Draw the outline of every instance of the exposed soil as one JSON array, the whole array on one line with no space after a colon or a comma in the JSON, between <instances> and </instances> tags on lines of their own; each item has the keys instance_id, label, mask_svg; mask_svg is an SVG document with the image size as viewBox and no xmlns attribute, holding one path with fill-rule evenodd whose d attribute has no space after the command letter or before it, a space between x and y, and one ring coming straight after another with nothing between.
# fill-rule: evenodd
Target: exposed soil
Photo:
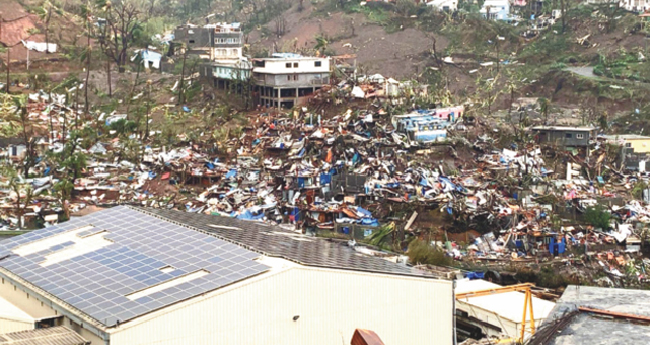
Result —
<instances>
[{"instance_id":1,"label":"exposed soil","mask_svg":"<svg viewBox=\"0 0 650 345\"><path fill-rule=\"evenodd\" d=\"M312 16L313 8L311 4L306 4L305 9L299 12L296 6L287 11L284 17L286 21L286 33L281 37L274 36L263 38L260 31L253 31L249 37L249 44L261 44L272 52L274 46L279 50L286 48L290 50L297 50L304 47L313 48L316 44L316 37L322 35L329 38L331 43L329 47L339 55L357 54L357 64L369 74L377 73L398 79L407 78L412 78L424 68L432 41L421 31L408 28L389 35L382 26L369 23L363 14L348 14L336 13L324 18ZM437 50L441 51L446 48L448 41L443 37L437 37ZM270 32L275 32L275 20L265 26ZM351 26L355 28L353 36Z\"/></svg>"}]
</instances>

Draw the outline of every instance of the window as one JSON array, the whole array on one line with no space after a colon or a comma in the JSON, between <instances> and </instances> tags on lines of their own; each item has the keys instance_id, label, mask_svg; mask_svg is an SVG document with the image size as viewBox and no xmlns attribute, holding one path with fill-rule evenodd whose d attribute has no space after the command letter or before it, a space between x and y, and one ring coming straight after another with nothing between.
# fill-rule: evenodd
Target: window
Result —
<instances>
[{"instance_id":1,"label":"window","mask_svg":"<svg viewBox=\"0 0 650 345\"><path fill-rule=\"evenodd\" d=\"M293 62L293 67L296 68L298 68L298 64L296 61L294 64Z\"/></svg>"},{"instance_id":2,"label":"window","mask_svg":"<svg viewBox=\"0 0 650 345\"><path fill-rule=\"evenodd\" d=\"M291 63L287 63L285 64L286 68L291 68L292 66L292 64Z\"/></svg>"},{"instance_id":3,"label":"window","mask_svg":"<svg viewBox=\"0 0 650 345\"><path fill-rule=\"evenodd\" d=\"M567 139L571 139L573 137L572 133L565 133L565 138Z\"/></svg>"},{"instance_id":4,"label":"window","mask_svg":"<svg viewBox=\"0 0 650 345\"><path fill-rule=\"evenodd\" d=\"M294 81L298 81L299 77L296 73L294 76L293 74L293 79Z\"/></svg>"},{"instance_id":5,"label":"window","mask_svg":"<svg viewBox=\"0 0 650 345\"><path fill-rule=\"evenodd\" d=\"M580 133L581 134L576 134L576 139L584 139L584 134Z\"/></svg>"},{"instance_id":6,"label":"window","mask_svg":"<svg viewBox=\"0 0 650 345\"><path fill-rule=\"evenodd\" d=\"M291 75L287 75L287 80L290 81L291 81Z\"/></svg>"},{"instance_id":7,"label":"window","mask_svg":"<svg viewBox=\"0 0 650 345\"><path fill-rule=\"evenodd\" d=\"M625 147L627 148L631 148L632 147L631 143L625 143Z\"/></svg>"},{"instance_id":8,"label":"window","mask_svg":"<svg viewBox=\"0 0 650 345\"><path fill-rule=\"evenodd\" d=\"M190 45L191 44L194 44L195 42L195 40L189 40Z\"/></svg>"},{"instance_id":9,"label":"window","mask_svg":"<svg viewBox=\"0 0 650 345\"><path fill-rule=\"evenodd\" d=\"M320 67L322 66L322 62L320 61L315 61L315 67Z\"/></svg>"}]
</instances>

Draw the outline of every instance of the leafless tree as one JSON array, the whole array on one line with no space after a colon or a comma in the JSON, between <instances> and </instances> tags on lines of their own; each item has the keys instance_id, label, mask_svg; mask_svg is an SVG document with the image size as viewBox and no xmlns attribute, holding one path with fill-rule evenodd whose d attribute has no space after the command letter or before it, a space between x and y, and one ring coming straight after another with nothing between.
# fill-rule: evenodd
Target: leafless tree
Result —
<instances>
[{"instance_id":1,"label":"leafless tree","mask_svg":"<svg viewBox=\"0 0 650 345\"><path fill-rule=\"evenodd\" d=\"M109 16L106 20L106 24L110 33L110 37L107 36L105 52L107 56L113 60L118 67L118 71L122 74L125 70L125 66L128 60L127 53L129 47L133 44L135 31L138 29L140 20L140 12L136 6L132 3L127 1L123 1L112 5L112 8L108 12Z\"/></svg>"}]
</instances>

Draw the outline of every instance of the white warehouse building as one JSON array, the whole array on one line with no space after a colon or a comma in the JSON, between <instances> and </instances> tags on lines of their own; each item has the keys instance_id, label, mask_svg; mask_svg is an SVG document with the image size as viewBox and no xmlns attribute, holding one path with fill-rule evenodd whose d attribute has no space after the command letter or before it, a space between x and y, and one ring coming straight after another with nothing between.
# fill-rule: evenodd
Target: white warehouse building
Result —
<instances>
[{"instance_id":1,"label":"white warehouse building","mask_svg":"<svg viewBox=\"0 0 650 345\"><path fill-rule=\"evenodd\" d=\"M424 272L379 258L363 255L344 245L298 234L270 225L208 215L166 210L153 210L120 206L0 242L0 334L49 327L64 326L76 332L93 345L257 344L349 344L356 328L374 330L386 344L428 344L445 345L454 343L454 302L452 282L434 279Z\"/></svg>"}]
</instances>

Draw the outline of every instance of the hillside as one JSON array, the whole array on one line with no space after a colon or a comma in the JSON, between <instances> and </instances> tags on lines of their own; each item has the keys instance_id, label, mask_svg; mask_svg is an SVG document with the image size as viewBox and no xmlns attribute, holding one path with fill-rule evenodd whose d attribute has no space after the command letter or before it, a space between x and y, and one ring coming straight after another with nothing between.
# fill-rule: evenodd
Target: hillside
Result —
<instances>
[{"instance_id":1,"label":"hillside","mask_svg":"<svg viewBox=\"0 0 650 345\"><path fill-rule=\"evenodd\" d=\"M485 85L485 80L496 79L492 88L504 90L506 84L515 78L528 80L514 86L517 97L534 96L550 98L557 107L577 109L589 102L613 114L625 113L647 101L647 85L605 78L594 78L569 72L568 67L596 66L603 59L616 59L627 52L645 51L647 44L647 34L636 15L621 11L610 13L599 7L576 6L568 11L563 35L560 19L548 31L541 31L537 37L525 39L526 24L514 25L485 21L472 14L448 16L433 13L420 7L372 3L360 7L357 1L348 2L344 9L334 6L332 1L305 1L302 7L298 2L265 25L255 27L247 38L253 54L277 51L301 51L313 54L317 45L322 52L322 40L326 41L325 52L329 55L356 54L359 74L378 73L398 79L414 79L431 84L435 89L446 87L457 101L480 98L477 94ZM508 108L510 94L504 91L497 94L494 104L499 109ZM608 87L613 83L622 83L626 91ZM441 64L442 57L450 57L454 64ZM434 39L438 60L432 56ZM498 59L505 68L501 70L495 65ZM492 62L492 66L481 66L486 62Z\"/></svg>"}]
</instances>

